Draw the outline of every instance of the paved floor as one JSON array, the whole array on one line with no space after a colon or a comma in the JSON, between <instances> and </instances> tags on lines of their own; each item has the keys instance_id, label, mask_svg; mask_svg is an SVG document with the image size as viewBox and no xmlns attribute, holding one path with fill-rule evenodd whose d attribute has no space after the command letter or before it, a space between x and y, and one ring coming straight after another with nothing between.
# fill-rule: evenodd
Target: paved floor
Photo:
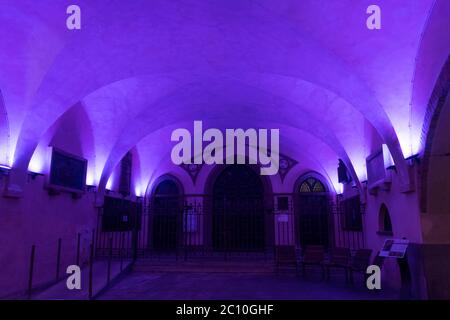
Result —
<instances>
[{"instance_id":1,"label":"paved floor","mask_svg":"<svg viewBox=\"0 0 450 320\"><path fill-rule=\"evenodd\" d=\"M43 291L32 295L32 300L85 300L89 298L89 268L86 267L81 270L81 290L69 290L67 287L65 278ZM108 263L107 260L99 260L94 263L93 268L93 295L99 293L107 284ZM121 268L126 268L131 262L131 260L125 260L122 262L113 260L111 264L110 278L113 279L121 273Z\"/></svg>"},{"instance_id":2,"label":"paved floor","mask_svg":"<svg viewBox=\"0 0 450 320\"><path fill-rule=\"evenodd\" d=\"M314 276L304 279L293 274L279 274L273 273L269 274L229 273L203 273L147 272L132 272L102 295L100 299L113 299L186 300L217 300L221 299L228 300L274 300L329 299L398 299L398 293L386 290L381 290L377 292L370 291L362 286L362 279L354 286L346 285L344 280L336 277L328 282L321 281L319 277Z\"/></svg>"}]
</instances>

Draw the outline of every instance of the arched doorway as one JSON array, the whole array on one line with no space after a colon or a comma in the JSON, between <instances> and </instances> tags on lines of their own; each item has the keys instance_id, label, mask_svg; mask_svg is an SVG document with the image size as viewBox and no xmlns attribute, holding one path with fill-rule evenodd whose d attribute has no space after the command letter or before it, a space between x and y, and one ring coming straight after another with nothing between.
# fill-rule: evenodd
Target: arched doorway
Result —
<instances>
[{"instance_id":1,"label":"arched doorway","mask_svg":"<svg viewBox=\"0 0 450 320\"><path fill-rule=\"evenodd\" d=\"M150 240L151 246L154 250L163 251L176 251L179 240L181 229L180 225L182 212L182 201L181 197L182 191L178 183L171 179L167 178L158 183L152 195L150 225Z\"/></svg>"},{"instance_id":2,"label":"arched doorway","mask_svg":"<svg viewBox=\"0 0 450 320\"><path fill-rule=\"evenodd\" d=\"M432 94L428 102L427 119L424 123L423 130L424 150L420 161L421 185L420 183L422 237L423 243L420 248L420 255L422 260L426 282L426 293L429 299L450 299L450 293L450 238L450 200L448 196L450 188L450 133L448 129L450 125L450 57L449 55L437 80Z\"/></svg>"},{"instance_id":3,"label":"arched doorway","mask_svg":"<svg viewBox=\"0 0 450 320\"><path fill-rule=\"evenodd\" d=\"M264 205L264 187L260 177L253 169L245 165L232 165L225 168L217 177L214 183L213 188L212 221L212 245L214 250L219 251L264 251L266 244L266 225Z\"/></svg>"},{"instance_id":4,"label":"arched doorway","mask_svg":"<svg viewBox=\"0 0 450 320\"><path fill-rule=\"evenodd\" d=\"M296 187L295 194L296 199L295 212L296 233L297 243L299 245L303 248L308 245L321 245L328 249L329 243L329 229L330 209L328 201L328 195L326 187L320 180L312 176L302 178Z\"/></svg>"}]
</instances>

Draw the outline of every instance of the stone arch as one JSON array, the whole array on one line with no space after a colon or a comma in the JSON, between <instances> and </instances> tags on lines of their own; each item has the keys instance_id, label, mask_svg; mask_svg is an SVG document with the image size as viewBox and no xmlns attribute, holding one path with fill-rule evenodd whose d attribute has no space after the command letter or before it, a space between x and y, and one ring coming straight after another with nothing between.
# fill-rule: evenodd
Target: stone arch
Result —
<instances>
[{"instance_id":1,"label":"stone arch","mask_svg":"<svg viewBox=\"0 0 450 320\"><path fill-rule=\"evenodd\" d=\"M424 148L420 165L420 195L421 227L423 242L421 250L427 287L428 298L433 299L449 298L450 294L448 290L450 277L449 268L442 266L448 266L450 262L449 250L450 246L450 236L448 232L450 225L450 201L447 193L450 187L450 133L448 129L450 125L450 57L446 62L434 86L433 92L429 100L423 130Z\"/></svg>"},{"instance_id":2,"label":"stone arch","mask_svg":"<svg viewBox=\"0 0 450 320\"><path fill-rule=\"evenodd\" d=\"M124 133L120 140L116 144L115 148L111 153L108 160L105 165L101 185L106 183L105 179L109 175L109 171L113 168L116 162L120 159L123 154L123 150L127 149L143 138L152 130L156 130L162 127L162 125L155 124L153 128L149 128L149 124L141 120L151 110L161 110L162 113L167 114L166 105L178 105L172 102L180 97L185 97L189 92L191 96L197 96L199 90L190 86L186 87L176 90L152 104L152 108L148 108L141 114L132 129L123 131ZM321 139L336 151L346 164L358 188L362 190L360 183L350 159L346 153L345 149L335 135L326 128L320 125L317 119L311 119L306 123L303 122L297 125L291 124L290 125L309 132ZM201 96L198 100L199 102L195 103L196 107L192 107L189 114L192 118L196 114L203 115L204 113L201 106L204 102L205 97ZM182 114L175 114L175 118L172 123L180 121ZM290 122L288 115L278 121L285 121ZM320 131L316 132L310 128L320 128ZM284 104L288 105L293 103L283 100ZM192 101L187 104L195 104ZM277 121L271 121L276 125ZM241 114L242 118L246 113Z\"/></svg>"},{"instance_id":3,"label":"stone arch","mask_svg":"<svg viewBox=\"0 0 450 320\"><path fill-rule=\"evenodd\" d=\"M427 212L428 186L427 180L429 175L430 165L432 156L433 146L436 147L435 137L439 126L442 126L446 124L440 124L440 116L443 111L449 96L450 86L450 56L449 56L444 66L436 83L432 94L428 103L425 120L423 124L422 133L422 139L424 147L422 157L420 187L420 206L421 212ZM443 132L441 129L441 135Z\"/></svg>"},{"instance_id":4,"label":"stone arch","mask_svg":"<svg viewBox=\"0 0 450 320\"><path fill-rule=\"evenodd\" d=\"M152 184L152 186L150 192L147 196L153 197L155 194L156 190L161 183L165 181L170 181L174 183L177 187L180 195L182 195L186 192L184 192L184 187L181 181L175 176L172 174L168 173L162 175L155 179L155 180Z\"/></svg>"}]
</instances>

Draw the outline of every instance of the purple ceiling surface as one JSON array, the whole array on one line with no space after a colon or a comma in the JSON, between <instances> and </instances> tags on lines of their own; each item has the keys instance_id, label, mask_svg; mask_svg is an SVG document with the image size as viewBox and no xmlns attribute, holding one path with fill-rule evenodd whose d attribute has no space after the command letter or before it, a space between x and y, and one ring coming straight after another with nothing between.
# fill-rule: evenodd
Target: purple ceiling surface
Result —
<instances>
[{"instance_id":1,"label":"purple ceiling surface","mask_svg":"<svg viewBox=\"0 0 450 320\"><path fill-rule=\"evenodd\" d=\"M45 147L55 139L77 132L82 143L80 152L89 162L87 183L105 187L120 159L133 147L140 156L140 174L136 186L136 193L142 193L157 168L164 167L170 156L170 133L177 127L191 128L194 120L202 120L208 128L280 128L280 151L306 167L323 172L337 186L336 166L338 157L343 159L356 179L366 180L365 159L377 144L387 144L404 184L408 179L404 158L422 152L421 135L427 103L437 77L450 51L450 0L356 1L352 0L174 1L102 1L80 0L75 2L81 9L82 30L67 30L66 23L68 1L0 0L0 164L8 165L18 172L41 171L45 163ZM383 27L379 30L368 30L366 8L375 1L381 9Z\"/></svg>"}]
</instances>

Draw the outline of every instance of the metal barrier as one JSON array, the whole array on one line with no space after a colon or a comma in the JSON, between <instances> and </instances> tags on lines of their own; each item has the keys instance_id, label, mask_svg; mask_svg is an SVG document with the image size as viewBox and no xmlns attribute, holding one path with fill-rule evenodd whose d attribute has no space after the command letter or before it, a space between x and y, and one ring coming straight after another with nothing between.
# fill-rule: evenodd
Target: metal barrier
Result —
<instances>
[{"instance_id":1,"label":"metal barrier","mask_svg":"<svg viewBox=\"0 0 450 320\"><path fill-rule=\"evenodd\" d=\"M88 280L88 299L94 298L93 286L94 276L94 265L96 261L100 261L105 257L101 254L96 254L96 240L99 233L94 229L90 237L89 248L89 254L87 260L83 263L81 255L81 246L82 234L78 233L75 239L76 246L75 250L69 250L76 252L76 256L72 258L68 257L64 250L63 239L60 238L55 241L56 246L55 257L56 266L55 267L55 276L53 280L49 279L43 283L35 284L36 275L40 275L36 269L37 264L36 261L40 255L45 256L45 259L51 258L48 253L48 247L49 243L42 245L32 245L30 253L26 295L28 299L32 299L33 294L44 290L52 286L66 278L67 274L61 275L62 260L65 259L67 266L71 259L78 266L82 267L79 263L86 265L89 273ZM124 272L124 259L131 256L126 254L127 250L124 250L125 234L122 233L121 247L115 256L113 254L114 250L113 241L113 237L109 238L107 253L107 267L105 277L105 287L111 283L112 277L112 273L111 269L113 260L118 258L120 262L120 273Z\"/></svg>"},{"instance_id":2,"label":"metal barrier","mask_svg":"<svg viewBox=\"0 0 450 320\"><path fill-rule=\"evenodd\" d=\"M78 233L73 239L61 238L46 244L33 244L30 251L27 287L27 296L31 300L33 291L48 287L61 280L61 265L72 261L79 266L82 262L82 241L89 239L89 257L86 261L89 267L89 298L93 299L93 271L95 259L107 259L106 285L111 282L111 264L114 259L120 261L120 271L123 272L123 262L126 258L134 261L138 258L157 259L194 259L198 257L229 259L235 257L239 259L259 257L265 259L273 259L276 246L294 246L300 251L305 244L321 244L328 248L341 247L356 250L365 247L363 228L364 224L364 207L358 202L349 202L338 197L333 198L328 195L322 199L318 209L305 210L304 208L316 208L310 203L318 200L307 200L308 206L301 206L302 201L297 194L270 194L261 199L214 199L211 195L196 194L177 197L145 199L142 205L133 206L132 212L128 212L126 224L120 226L119 231L105 229L103 209L99 209L97 228L93 230L91 235ZM273 205L278 197L288 197L287 205L281 209ZM52 271L43 267L43 261L47 263L55 260L54 278L49 277ZM69 257L65 248L75 243L75 257ZM49 280L43 284L41 279L44 272ZM35 285L37 275L39 284Z\"/></svg>"},{"instance_id":3,"label":"metal barrier","mask_svg":"<svg viewBox=\"0 0 450 320\"><path fill-rule=\"evenodd\" d=\"M357 228L349 228L345 211L340 198L334 198L327 194L320 199L306 201L297 194L273 194L263 197L266 199L214 199L210 195L197 194L190 195L148 198L131 219L134 225L127 225L127 230L117 231L102 231L103 211L99 209L98 222L98 230L95 253L100 256L118 256L161 259L163 258L184 259L199 257L221 258L226 259L233 256L240 257L260 255L265 258L273 257L274 248L278 245L292 245L300 249L309 244L321 244L327 248L343 247L355 250L364 247L363 222L365 211L361 210L361 225ZM272 204L280 196L289 198L287 208L281 210ZM308 203L302 207L300 203ZM218 205L218 200L223 202Z\"/></svg>"}]
</instances>

